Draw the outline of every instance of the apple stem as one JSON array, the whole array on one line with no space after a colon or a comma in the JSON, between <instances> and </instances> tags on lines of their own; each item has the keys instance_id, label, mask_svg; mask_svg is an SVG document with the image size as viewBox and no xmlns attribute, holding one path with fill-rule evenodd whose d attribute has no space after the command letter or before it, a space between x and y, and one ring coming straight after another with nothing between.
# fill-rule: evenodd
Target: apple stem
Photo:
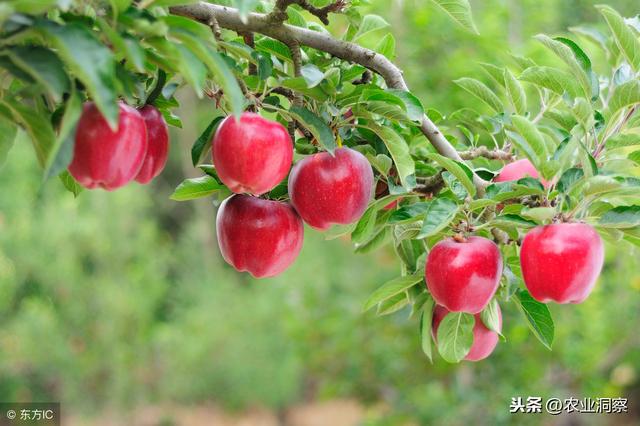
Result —
<instances>
[{"instance_id":1,"label":"apple stem","mask_svg":"<svg viewBox=\"0 0 640 426\"><path fill-rule=\"evenodd\" d=\"M459 243L465 243L467 242L467 238L465 236L461 231L453 236L454 241L455 241Z\"/></svg>"}]
</instances>

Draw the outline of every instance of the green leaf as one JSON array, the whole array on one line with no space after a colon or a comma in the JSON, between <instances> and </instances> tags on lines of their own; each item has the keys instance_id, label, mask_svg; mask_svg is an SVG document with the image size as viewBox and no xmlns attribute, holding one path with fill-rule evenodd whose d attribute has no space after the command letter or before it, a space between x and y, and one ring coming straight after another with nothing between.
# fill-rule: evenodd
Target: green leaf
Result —
<instances>
[{"instance_id":1,"label":"green leaf","mask_svg":"<svg viewBox=\"0 0 640 426\"><path fill-rule=\"evenodd\" d=\"M82 100L75 90L74 90L67 101L63 116L56 141L48 155L45 165L44 180L46 180L53 176L58 175L65 170L72 160L76 129L78 121L82 112Z\"/></svg>"},{"instance_id":2,"label":"green leaf","mask_svg":"<svg viewBox=\"0 0 640 426\"><path fill-rule=\"evenodd\" d=\"M539 34L535 38L553 52L564 62L569 66L571 72L575 79L577 78L583 93L588 98L592 98L592 82L591 78L587 73L583 64L576 56L572 48L564 43L562 40L555 40L543 34Z\"/></svg>"},{"instance_id":3,"label":"green leaf","mask_svg":"<svg viewBox=\"0 0 640 426\"><path fill-rule=\"evenodd\" d=\"M531 161L538 170L541 170L543 162L547 161L549 155L543 135L530 120L522 116L514 116L510 117L516 130L523 138L512 137L511 140L517 148L521 150Z\"/></svg>"},{"instance_id":4,"label":"green leaf","mask_svg":"<svg viewBox=\"0 0 640 426\"><path fill-rule=\"evenodd\" d=\"M411 121L421 121L425 113L424 108L420 100L410 92L396 89L387 89L387 92L392 94L401 99L404 104L407 115Z\"/></svg>"},{"instance_id":5,"label":"green leaf","mask_svg":"<svg viewBox=\"0 0 640 426\"><path fill-rule=\"evenodd\" d=\"M521 215L532 219L538 222L542 222L549 221L555 217L556 213L556 209L552 207L537 207L533 208L526 208L521 211Z\"/></svg>"},{"instance_id":6,"label":"green leaf","mask_svg":"<svg viewBox=\"0 0 640 426\"><path fill-rule=\"evenodd\" d=\"M396 278L384 284L372 293L365 303L362 311L367 311L379 303L401 293L420 282L425 278L423 272Z\"/></svg>"},{"instance_id":7,"label":"green leaf","mask_svg":"<svg viewBox=\"0 0 640 426\"><path fill-rule=\"evenodd\" d=\"M499 304L496 298L492 298L488 305L482 310L480 316L483 323L486 328L497 333L501 336L500 315L500 311Z\"/></svg>"},{"instance_id":8,"label":"green leaf","mask_svg":"<svg viewBox=\"0 0 640 426\"><path fill-rule=\"evenodd\" d=\"M556 68L543 66L534 66L536 67L527 68L519 77L520 80L525 81L550 90L557 94L562 95L566 92L571 96L575 97L580 93L580 89L573 75L565 71Z\"/></svg>"},{"instance_id":9,"label":"green leaf","mask_svg":"<svg viewBox=\"0 0 640 426\"><path fill-rule=\"evenodd\" d=\"M179 201L185 201L208 196L224 188L224 186L218 182L212 176L207 175L202 177L187 179L185 180L178 186L170 197L172 200Z\"/></svg>"},{"instance_id":10,"label":"green leaf","mask_svg":"<svg viewBox=\"0 0 640 426\"><path fill-rule=\"evenodd\" d=\"M429 206L431 202L427 201L428 202L419 202L410 204L403 206L398 209L393 211L390 216L388 220L388 224L403 224L410 223L418 221L422 219Z\"/></svg>"},{"instance_id":11,"label":"green leaf","mask_svg":"<svg viewBox=\"0 0 640 426\"><path fill-rule=\"evenodd\" d=\"M408 145L404 139L391 127L384 127L370 121L366 126L375 133L383 141L392 157L402 183L403 187L408 190L414 187L415 164L410 154Z\"/></svg>"},{"instance_id":12,"label":"green leaf","mask_svg":"<svg viewBox=\"0 0 640 426\"><path fill-rule=\"evenodd\" d=\"M400 293L380 303L376 312L376 314L380 316L384 315L388 315L398 311L408 305L409 301L406 293Z\"/></svg>"},{"instance_id":13,"label":"green leaf","mask_svg":"<svg viewBox=\"0 0 640 426\"><path fill-rule=\"evenodd\" d=\"M576 60L584 72L589 82L589 86L591 90L591 100L594 101L598 99L599 93L599 83L597 75L593 72L591 61L588 56L577 43L570 39L562 37L557 37L553 40L563 43L571 49L574 55Z\"/></svg>"},{"instance_id":14,"label":"green leaf","mask_svg":"<svg viewBox=\"0 0 640 426\"><path fill-rule=\"evenodd\" d=\"M583 179L584 175L584 170L577 168L570 168L564 172L558 182L557 187L558 190L563 193L568 193L573 186L573 185Z\"/></svg>"},{"instance_id":15,"label":"green leaf","mask_svg":"<svg viewBox=\"0 0 640 426\"><path fill-rule=\"evenodd\" d=\"M640 80L634 79L622 84L622 85L616 87L608 106L609 112L609 116L612 117L616 115L622 109L629 106L640 103Z\"/></svg>"},{"instance_id":16,"label":"green leaf","mask_svg":"<svg viewBox=\"0 0 640 426\"><path fill-rule=\"evenodd\" d=\"M201 161L202 157L208 150L210 148L213 136L217 128L220 123L224 118L223 116L219 116L214 118L201 134L196 140L193 145L191 149L191 155L192 163L194 167Z\"/></svg>"},{"instance_id":17,"label":"green leaf","mask_svg":"<svg viewBox=\"0 0 640 426\"><path fill-rule=\"evenodd\" d=\"M599 5L596 6L605 19L614 37L616 44L622 53L626 60L636 72L640 71L640 41L634 32L625 22L624 18L616 11L608 5Z\"/></svg>"},{"instance_id":18,"label":"green leaf","mask_svg":"<svg viewBox=\"0 0 640 426\"><path fill-rule=\"evenodd\" d=\"M207 68L192 51L182 45L175 45L176 48L180 57L177 65L180 72L186 81L188 83L193 87L198 97L202 98L204 92L203 89L206 83Z\"/></svg>"},{"instance_id":19,"label":"green leaf","mask_svg":"<svg viewBox=\"0 0 640 426\"><path fill-rule=\"evenodd\" d=\"M609 149L613 149L640 145L640 134L632 133L620 133L606 140L606 147Z\"/></svg>"},{"instance_id":20,"label":"green leaf","mask_svg":"<svg viewBox=\"0 0 640 426\"><path fill-rule=\"evenodd\" d=\"M421 347L426 356L432 361L432 338L431 334L432 328L433 313L435 305L435 302L431 296L427 294L427 298L423 305L419 328L421 341Z\"/></svg>"},{"instance_id":21,"label":"green leaf","mask_svg":"<svg viewBox=\"0 0 640 426\"><path fill-rule=\"evenodd\" d=\"M112 128L117 128L119 109L116 102L115 77L115 60L110 50L102 44L88 28L77 22L72 22L62 26L50 21L38 21L35 27L45 40L52 44L56 49L59 55L77 78L81 81L103 115Z\"/></svg>"},{"instance_id":22,"label":"green leaf","mask_svg":"<svg viewBox=\"0 0 640 426\"><path fill-rule=\"evenodd\" d=\"M7 54L14 64L19 67L44 87L56 103L62 99L62 95L69 90L70 84L62 63L58 57L50 50L46 48L38 46L31 46L27 47L15 46L6 50Z\"/></svg>"},{"instance_id":23,"label":"green leaf","mask_svg":"<svg viewBox=\"0 0 640 426\"><path fill-rule=\"evenodd\" d=\"M383 37L377 45L375 51L391 60L393 60L395 56L396 43L395 39L390 32Z\"/></svg>"},{"instance_id":24,"label":"green leaf","mask_svg":"<svg viewBox=\"0 0 640 426\"><path fill-rule=\"evenodd\" d=\"M321 146L330 153L333 153L337 146L334 135L328 125L318 116L304 107L296 106L292 106L288 112L296 120L306 128L314 137Z\"/></svg>"},{"instance_id":25,"label":"green leaf","mask_svg":"<svg viewBox=\"0 0 640 426\"><path fill-rule=\"evenodd\" d=\"M504 80L507 93L510 101L514 108L515 112L521 115L525 114L527 109L527 105L526 94L521 84L509 70L505 68L504 73Z\"/></svg>"},{"instance_id":26,"label":"green leaf","mask_svg":"<svg viewBox=\"0 0 640 426\"><path fill-rule=\"evenodd\" d=\"M372 32L389 26L388 22L380 16L376 15L369 14L369 15L364 16L358 30L354 36L352 41L356 41L360 38Z\"/></svg>"},{"instance_id":27,"label":"green leaf","mask_svg":"<svg viewBox=\"0 0 640 426\"><path fill-rule=\"evenodd\" d=\"M361 244L369 239L373 233L375 228L378 210L380 210L384 205L377 199L376 202L372 203L363 214L361 218L359 219L355 228L351 234L351 239L354 244Z\"/></svg>"},{"instance_id":28,"label":"green leaf","mask_svg":"<svg viewBox=\"0 0 640 426\"><path fill-rule=\"evenodd\" d=\"M476 192L476 188L472 181L473 174L469 167L464 164L435 153L427 153L426 157L434 161L439 165L454 175L456 178L464 187L471 196L475 196Z\"/></svg>"},{"instance_id":29,"label":"green leaf","mask_svg":"<svg viewBox=\"0 0 640 426\"><path fill-rule=\"evenodd\" d=\"M472 15L471 8L468 0L432 0L437 5L453 19L457 23L472 33L478 34L478 31L473 20Z\"/></svg>"},{"instance_id":30,"label":"green leaf","mask_svg":"<svg viewBox=\"0 0 640 426\"><path fill-rule=\"evenodd\" d=\"M537 226L536 222L523 218L515 214L503 214L497 216L489 222L493 226L500 228L510 228L514 227L519 228L529 228Z\"/></svg>"},{"instance_id":31,"label":"green leaf","mask_svg":"<svg viewBox=\"0 0 640 426\"><path fill-rule=\"evenodd\" d=\"M488 105L494 112L498 113L503 112L503 105L499 98L494 94L492 90L483 83L475 79L466 77L453 81L459 86Z\"/></svg>"},{"instance_id":32,"label":"green leaf","mask_svg":"<svg viewBox=\"0 0 640 426\"><path fill-rule=\"evenodd\" d=\"M201 39L195 36L193 32L183 30L172 34L177 38L201 61L204 63L209 71L213 76L217 85L221 87L223 91L225 99L229 102L230 108L234 116L239 117L243 110L246 101L233 72L223 57L208 44L202 43Z\"/></svg>"},{"instance_id":33,"label":"green leaf","mask_svg":"<svg viewBox=\"0 0 640 426\"><path fill-rule=\"evenodd\" d=\"M267 53L272 54L277 58L285 61L292 62L292 57L289 48L283 43L271 38L265 37L258 40L255 44L257 50L263 51Z\"/></svg>"},{"instance_id":34,"label":"green leaf","mask_svg":"<svg viewBox=\"0 0 640 426\"><path fill-rule=\"evenodd\" d=\"M391 235L391 227L383 227L371 238L363 243L356 245L355 253L359 254L363 254L368 253L389 243ZM407 303L399 307L399 309Z\"/></svg>"},{"instance_id":35,"label":"green leaf","mask_svg":"<svg viewBox=\"0 0 640 426\"><path fill-rule=\"evenodd\" d=\"M451 312L446 315L438 326L437 335L437 344L439 353L445 361L452 363L459 363L469 352L473 343L473 330L475 323L475 319L473 315L461 312Z\"/></svg>"},{"instance_id":36,"label":"green leaf","mask_svg":"<svg viewBox=\"0 0 640 426\"><path fill-rule=\"evenodd\" d=\"M49 116L27 107L21 103L12 99L0 99L0 106L9 110L13 118L14 122L18 123L28 134L36 152L36 156L41 167L45 166L50 151L55 141L55 133L50 121Z\"/></svg>"},{"instance_id":37,"label":"green leaf","mask_svg":"<svg viewBox=\"0 0 640 426\"><path fill-rule=\"evenodd\" d=\"M447 198L437 198L429 204L424 216L423 225L421 230L416 239L422 239L437 234L447 227L454 219L458 211L458 205L453 201Z\"/></svg>"},{"instance_id":38,"label":"green leaf","mask_svg":"<svg viewBox=\"0 0 640 426\"><path fill-rule=\"evenodd\" d=\"M546 305L535 300L527 291L521 289L516 292L516 296L512 299L516 304L524 315L531 330L544 346L551 350L554 337L554 324L549 310Z\"/></svg>"},{"instance_id":39,"label":"green leaf","mask_svg":"<svg viewBox=\"0 0 640 426\"><path fill-rule=\"evenodd\" d=\"M145 59L146 53L137 40L127 34L121 35L102 18L98 18L96 21L100 29L106 36L119 56L118 59L124 58L131 64L136 71L140 72L144 72L145 68Z\"/></svg>"},{"instance_id":40,"label":"green leaf","mask_svg":"<svg viewBox=\"0 0 640 426\"><path fill-rule=\"evenodd\" d=\"M15 138L17 134L17 128L16 124L2 113L0 113L0 166L2 166L7 158L8 153L14 144ZM7 115L11 115L10 111L6 111Z\"/></svg>"},{"instance_id":41,"label":"green leaf","mask_svg":"<svg viewBox=\"0 0 640 426\"><path fill-rule=\"evenodd\" d=\"M71 175L68 171L64 170L59 176L59 178L63 184L66 189L74 195L74 197L78 197L78 196L84 189Z\"/></svg>"},{"instance_id":42,"label":"green leaf","mask_svg":"<svg viewBox=\"0 0 640 426\"><path fill-rule=\"evenodd\" d=\"M312 88L320 84L323 80L325 76L323 72L314 64L306 64L300 69L302 77L305 79L308 88Z\"/></svg>"},{"instance_id":43,"label":"green leaf","mask_svg":"<svg viewBox=\"0 0 640 426\"><path fill-rule=\"evenodd\" d=\"M622 206L616 207L604 213L604 214L599 221L599 225L608 228L632 228L640 226L640 205L633 205L631 206Z\"/></svg>"}]
</instances>

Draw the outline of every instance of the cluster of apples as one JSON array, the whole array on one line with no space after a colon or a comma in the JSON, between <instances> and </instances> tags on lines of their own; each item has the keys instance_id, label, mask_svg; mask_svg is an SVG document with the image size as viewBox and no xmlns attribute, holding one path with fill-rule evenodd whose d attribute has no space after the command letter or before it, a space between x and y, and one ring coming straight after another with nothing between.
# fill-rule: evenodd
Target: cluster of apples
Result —
<instances>
[{"instance_id":1,"label":"cluster of apples","mask_svg":"<svg viewBox=\"0 0 640 426\"><path fill-rule=\"evenodd\" d=\"M265 119L258 114L245 112L237 119L229 115L220 125L212 139L212 158L218 177L234 194L222 202L217 214L216 223L218 244L223 258L238 271L247 271L256 278L271 277L283 272L295 261L302 247L303 239L303 221L318 230L326 230L333 224L348 224L357 221L363 214L372 195L373 183L373 171L366 157L351 148L336 149L333 155L323 152L308 156L291 167L293 156L293 144L287 131L280 123ZM259 196L273 189L288 175L289 203L264 199Z\"/></svg>"},{"instance_id":2,"label":"cluster of apples","mask_svg":"<svg viewBox=\"0 0 640 426\"><path fill-rule=\"evenodd\" d=\"M451 312L463 312L475 315L472 347L465 360L476 361L483 359L491 354L498 342L498 334L484 326L479 314L487 305L497 290L502 272L503 264L500 252L495 243L483 237L464 238L449 238L439 242L432 248L427 257L425 269L425 279L429 290L437 305L433 315L432 332L435 339L440 321ZM602 239L592 226L582 223L554 223L533 228L524 237L520 253L520 263L524 282L532 297L541 302L580 303L586 299L592 290L603 266L604 252ZM527 159L516 161L505 166L494 181L500 182L515 181L527 176L539 178L536 168ZM500 329L502 325L501 314L498 309ZM547 182L541 181L547 187Z\"/></svg>"},{"instance_id":3,"label":"cluster of apples","mask_svg":"<svg viewBox=\"0 0 640 426\"><path fill-rule=\"evenodd\" d=\"M84 187L89 189L100 188L111 191L121 187L134 180L142 184L147 184L162 171L167 161L169 146L168 127L162 115L153 105L146 105L138 110L122 102L118 103L119 113L117 129L114 131L93 102L88 102L83 105L83 110L77 126L73 158L68 168L71 175Z\"/></svg>"}]
</instances>

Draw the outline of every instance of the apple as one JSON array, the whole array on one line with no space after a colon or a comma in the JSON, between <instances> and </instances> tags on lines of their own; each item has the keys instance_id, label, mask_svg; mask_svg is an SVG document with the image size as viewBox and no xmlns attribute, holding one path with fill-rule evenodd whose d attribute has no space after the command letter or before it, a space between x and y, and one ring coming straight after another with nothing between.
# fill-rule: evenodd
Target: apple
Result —
<instances>
[{"instance_id":1,"label":"apple","mask_svg":"<svg viewBox=\"0 0 640 426\"><path fill-rule=\"evenodd\" d=\"M169 149L169 141L168 128L163 116L157 108L151 105L146 105L138 110L145 122L147 132L148 148L142 166L135 179L138 183L146 184L162 172L167 161Z\"/></svg>"},{"instance_id":2,"label":"apple","mask_svg":"<svg viewBox=\"0 0 640 426\"><path fill-rule=\"evenodd\" d=\"M469 353L465 356L464 360L471 361L479 361L488 357L493 351L498 343L499 337L497 333L487 328L482 321L480 314L474 314L475 324L473 328L473 342ZM437 342L437 331L441 321L451 312L442 306L436 306L434 310L432 324L432 336ZM502 330L502 316L500 308L498 306L499 330Z\"/></svg>"},{"instance_id":3,"label":"apple","mask_svg":"<svg viewBox=\"0 0 640 426\"><path fill-rule=\"evenodd\" d=\"M601 271L604 259L603 243L598 233L590 225L582 223L559 223L536 227L529 231L524 238L521 249L520 258L522 273L525 284L533 298L541 302L553 301L561 304L572 303L580 303L586 299L592 290Z\"/></svg>"},{"instance_id":4,"label":"apple","mask_svg":"<svg viewBox=\"0 0 640 426\"><path fill-rule=\"evenodd\" d=\"M293 167L288 180L288 187L291 203L306 223L319 230L326 230L333 224L349 224L358 220L366 209L373 192L373 171L366 157L357 151L347 148L340 148L335 150L333 157L329 152L323 152L308 156L300 161Z\"/></svg>"},{"instance_id":5,"label":"apple","mask_svg":"<svg viewBox=\"0 0 640 426\"><path fill-rule=\"evenodd\" d=\"M230 190L236 193L247 193L255 195L260 195L271 190L285 178L290 169L293 157L293 145L287 130L279 123L264 118L257 114L246 112L241 115L239 120L232 116L225 118L219 126L213 138L212 143L213 162L219 177Z\"/></svg>"},{"instance_id":6,"label":"apple","mask_svg":"<svg viewBox=\"0 0 640 426\"><path fill-rule=\"evenodd\" d=\"M88 189L101 188L111 191L123 186L135 178L140 170L147 150L147 133L144 119L137 110L121 102L118 103L119 115L117 131L113 131L106 120L93 102L89 102L84 104L82 113L77 126L73 158L68 168L71 175L77 180L79 184Z\"/></svg>"},{"instance_id":7,"label":"apple","mask_svg":"<svg viewBox=\"0 0 640 426\"><path fill-rule=\"evenodd\" d=\"M543 179L540 179L538 172L532 163L527 159L520 159L505 165L500 172L494 179L495 182L502 182L515 181L527 177L531 177L540 180L544 187L548 187L548 182Z\"/></svg>"},{"instance_id":8,"label":"apple","mask_svg":"<svg viewBox=\"0 0 640 426\"><path fill-rule=\"evenodd\" d=\"M427 256L425 268L425 276L427 287L437 304L446 307L449 311L475 314L483 310L497 290L503 267L501 254L496 244L486 238L471 236L463 241L459 241L453 238L447 238L434 245Z\"/></svg>"},{"instance_id":9,"label":"apple","mask_svg":"<svg viewBox=\"0 0 640 426\"><path fill-rule=\"evenodd\" d=\"M287 269L295 260L300 252L303 242L303 224L299 216L289 204L240 194L235 194L223 201L219 208L216 221L217 237L220 250L225 261L241 272L247 271L256 278L274 277Z\"/></svg>"}]
</instances>

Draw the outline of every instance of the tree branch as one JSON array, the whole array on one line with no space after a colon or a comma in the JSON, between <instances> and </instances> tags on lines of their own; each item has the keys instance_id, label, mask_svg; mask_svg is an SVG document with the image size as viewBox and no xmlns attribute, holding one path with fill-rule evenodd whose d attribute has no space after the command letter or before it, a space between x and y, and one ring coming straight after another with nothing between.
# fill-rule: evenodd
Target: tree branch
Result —
<instances>
[{"instance_id":1,"label":"tree branch","mask_svg":"<svg viewBox=\"0 0 640 426\"><path fill-rule=\"evenodd\" d=\"M467 151L463 151L459 153L462 159L467 160L474 159L480 157L497 160L510 161L514 159L514 156L511 152L499 150L490 150L485 146L479 146Z\"/></svg>"},{"instance_id":2,"label":"tree branch","mask_svg":"<svg viewBox=\"0 0 640 426\"><path fill-rule=\"evenodd\" d=\"M388 87L405 91L409 91L401 70L384 56L356 44L333 38L331 35L299 27L275 23L270 15L254 13L250 13L243 22L237 9L208 3L198 3L189 5L170 7L172 13L207 23L213 15L221 27L240 32L250 32L259 33L280 41L288 45L294 40L301 44L330 54L340 59L361 65L375 72L383 77ZM420 126L422 132L441 155L457 161L463 161L460 155L444 136L438 128L425 114ZM474 184L482 195L488 183L474 173Z\"/></svg>"},{"instance_id":3,"label":"tree branch","mask_svg":"<svg viewBox=\"0 0 640 426\"><path fill-rule=\"evenodd\" d=\"M308 0L277 0L273 12L269 15L271 19L277 22L284 22L287 18L286 10L291 4L296 4L309 12L320 20L323 24L327 25L329 24L328 15L331 13L336 13L341 11L346 7L347 1L345 0L337 0L321 8L316 7L309 3Z\"/></svg>"}]
</instances>

